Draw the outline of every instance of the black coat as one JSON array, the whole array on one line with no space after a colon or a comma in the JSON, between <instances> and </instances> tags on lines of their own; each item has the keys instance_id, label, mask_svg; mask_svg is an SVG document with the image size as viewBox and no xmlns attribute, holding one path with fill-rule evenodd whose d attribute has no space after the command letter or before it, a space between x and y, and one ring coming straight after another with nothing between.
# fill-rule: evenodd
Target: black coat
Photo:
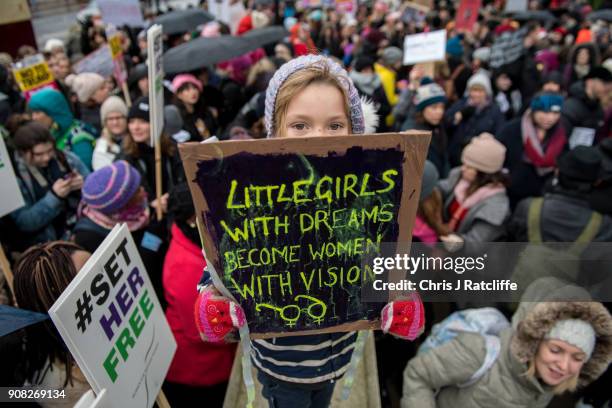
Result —
<instances>
[{"instance_id":1,"label":"black coat","mask_svg":"<svg viewBox=\"0 0 612 408\"><path fill-rule=\"evenodd\" d=\"M583 127L597 130L604 125L604 113L601 105L599 101L595 99L590 99L586 93L584 82L580 81L571 86L569 92L570 97L565 102L562 109L562 119L566 129L569 138L572 133L574 127Z\"/></svg>"},{"instance_id":2,"label":"black coat","mask_svg":"<svg viewBox=\"0 0 612 408\"><path fill-rule=\"evenodd\" d=\"M537 173L536 167L524 160L524 147L522 137L521 116L507 123L503 126L496 138L507 148L504 167L509 170L511 181L507 189L507 193L510 200L510 205L513 210L519 201L527 197L543 196L544 187L553 174L541 176ZM545 140L552 134L553 129L547 133Z\"/></svg>"}]
</instances>

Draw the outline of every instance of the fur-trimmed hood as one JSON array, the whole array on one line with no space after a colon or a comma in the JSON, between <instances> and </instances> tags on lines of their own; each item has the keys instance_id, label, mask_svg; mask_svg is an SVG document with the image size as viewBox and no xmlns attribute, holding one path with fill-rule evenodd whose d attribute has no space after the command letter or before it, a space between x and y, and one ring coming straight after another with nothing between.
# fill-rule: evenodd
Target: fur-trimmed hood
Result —
<instances>
[{"instance_id":1,"label":"fur-trimmed hood","mask_svg":"<svg viewBox=\"0 0 612 408\"><path fill-rule=\"evenodd\" d=\"M520 305L512 319L514 331L510 346L511 353L521 362L527 363L535 356L540 342L558 321L572 318L583 320L591 324L597 336L595 348L589 360L584 364L579 377L579 386L584 387L598 378L608 367L612 360L612 316L600 302L586 301L591 298L585 290L554 278L544 278L536 281L525 291Z\"/></svg>"}]
</instances>

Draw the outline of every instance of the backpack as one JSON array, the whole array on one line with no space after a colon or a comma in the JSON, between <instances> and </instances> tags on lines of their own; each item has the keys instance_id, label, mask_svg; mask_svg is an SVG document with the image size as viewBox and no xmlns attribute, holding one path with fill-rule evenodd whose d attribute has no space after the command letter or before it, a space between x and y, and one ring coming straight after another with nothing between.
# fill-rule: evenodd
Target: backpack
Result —
<instances>
[{"instance_id":1,"label":"backpack","mask_svg":"<svg viewBox=\"0 0 612 408\"><path fill-rule=\"evenodd\" d=\"M480 368L465 382L455 385L461 388L469 386L478 381L495 363L500 353L501 348L501 344L499 336L502 331L511 326L506 317L498 310L492 307L486 307L482 308L468 309L452 313L441 322L433 326L432 331L419 348L417 354L418 355L426 352L452 340L460 333L474 333L479 334L485 338L486 356Z\"/></svg>"},{"instance_id":2,"label":"backpack","mask_svg":"<svg viewBox=\"0 0 612 408\"><path fill-rule=\"evenodd\" d=\"M567 249L561 250L543 245L540 223L544 198L539 197L532 200L529 206L527 224L528 242L535 245L528 245L519 256L513 272L512 281L518 284L518 290L514 293L517 301L531 283L541 277L550 276L569 282L576 282L580 271L581 255L585 248L596 236L599 231L602 221L602 215L594 211L591 215L589 221L577 239Z\"/></svg>"}]
</instances>

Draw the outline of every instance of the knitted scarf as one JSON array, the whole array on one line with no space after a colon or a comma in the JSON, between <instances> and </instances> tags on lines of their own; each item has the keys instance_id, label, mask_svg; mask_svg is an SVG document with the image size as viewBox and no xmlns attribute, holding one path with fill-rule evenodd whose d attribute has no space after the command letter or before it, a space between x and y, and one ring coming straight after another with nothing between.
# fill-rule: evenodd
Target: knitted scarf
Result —
<instances>
[{"instance_id":1,"label":"knitted scarf","mask_svg":"<svg viewBox=\"0 0 612 408\"><path fill-rule=\"evenodd\" d=\"M564 128L558 125L554 128L552 133L546 140L546 146L539 140L536 129L531 118L531 111L527 110L523 116L521 122L522 138L524 149L524 160L535 167L538 175L543 176L550 173L554 170L556 160L563 150L567 140Z\"/></svg>"},{"instance_id":2,"label":"knitted scarf","mask_svg":"<svg viewBox=\"0 0 612 408\"><path fill-rule=\"evenodd\" d=\"M490 197L501 192L505 192L505 187L498 185L490 184L484 185L467 197L467 191L470 186L470 183L462 178L457 184L454 189L454 193L455 199L459 205L459 208L453 213L448 225L455 232L463 214L467 212L472 207Z\"/></svg>"},{"instance_id":3,"label":"knitted scarf","mask_svg":"<svg viewBox=\"0 0 612 408\"><path fill-rule=\"evenodd\" d=\"M125 207L115 214L107 215L84 204L81 206L80 214L87 217L96 224L107 229L111 229L116 225L120 223L126 223L130 232L137 231L148 225L150 215L150 211L145 199L142 203L138 203L129 207Z\"/></svg>"}]
</instances>

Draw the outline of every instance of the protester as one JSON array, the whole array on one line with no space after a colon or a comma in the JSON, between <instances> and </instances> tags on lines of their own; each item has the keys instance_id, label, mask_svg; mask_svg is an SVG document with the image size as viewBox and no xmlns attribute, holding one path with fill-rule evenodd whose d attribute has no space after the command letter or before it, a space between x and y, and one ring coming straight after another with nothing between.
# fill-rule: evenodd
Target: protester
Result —
<instances>
[{"instance_id":1,"label":"protester","mask_svg":"<svg viewBox=\"0 0 612 408\"><path fill-rule=\"evenodd\" d=\"M84 177L88 175L89 171L79 159L70 152L63 152L56 149L54 140L49 131L43 126L35 122L29 122L19 127L14 136L13 141L16 150L15 159L15 169L19 186L26 205L14 211L11 215L21 233L20 240L29 245L60 239L67 239L70 227L74 225L76 212Z\"/></svg>"},{"instance_id":2,"label":"protester","mask_svg":"<svg viewBox=\"0 0 612 408\"><path fill-rule=\"evenodd\" d=\"M415 111L413 117L407 119L401 126L401 130L408 130L412 129L429 131L433 133L427 157L436 167L438 172L442 177L446 177L450 169L449 157L447 152L448 144L448 140L443 122L446 100L446 96L443 89L438 84L429 82L431 80L422 80L414 98Z\"/></svg>"},{"instance_id":3,"label":"protester","mask_svg":"<svg viewBox=\"0 0 612 408\"><path fill-rule=\"evenodd\" d=\"M91 168L91 164L93 152L93 147L95 139L94 135L95 131L92 127L74 118L67 101L61 93L52 89L44 89L32 95L27 107L32 111L32 118L36 121L42 124L45 128L49 129L55 140L55 144L58 149L73 152L87 168Z\"/></svg>"},{"instance_id":4,"label":"protester","mask_svg":"<svg viewBox=\"0 0 612 408\"><path fill-rule=\"evenodd\" d=\"M595 210L612 217L612 200L609 199L612 197L612 138L607 138L600 142L598 149L601 156L601 171L592 191L589 199L591 207Z\"/></svg>"},{"instance_id":5,"label":"protester","mask_svg":"<svg viewBox=\"0 0 612 408\"><path fill-rule=\"evenodd\" d=\"M78 110L80 114L80 119L86 123L91 124L97 131L99 135L102 128L100 120L100 108L103 102L108 98L110 90L108 81L103 77L96 73L83 73L78 75L72 74L67 76L65 82L77 96L78 104Z\"/></svg>"},{"instance_id":6,"label":"protester","mask_svg":"<svg viewBox=\"0 0 612 408\"><path fill-rule=\"evenodd\" d=\"M372 100L376 109L376 114L381 118L387 117L391 112L391 106L388 100L379 77L375 72L374 68L375 60L366 56L360 56L354 61L353 68L349 74L351 79L355 85L360 95L367 97ZM376 133L382 133L389 129L382 120L376 128Z\"/></svg>"},{"instance_id":7,"label":"protester","mask_svg":"<svg viewBox=\"0 0 612 408\"><path fill-rule=\"evenodd\" d=\"M155 153L150 144L151 137L150 128L150 107L148 98L143 97L135 101L128 113L128 137L123 138L123 151L117 158L125 160L137 169L142 177L142 184L150 200L150 205L155 209L160 205L163 213L167 212L168 191L175 185L184 179L182 165L177 155L176 147L172 141L166 134L162 133L160 141L162 153L162 164L161 168L162 190L161 200L156 199Z\"/></svg>"},{"instance_id":8,"label":"protester","mask_svg":"<svg viewBox=\"0 0 612 408\"><path fill-rule=\"evenodd\" d=\"M582 233L589 227L588 234L594 242L607 242L612 240L612 219L606 216L602 217L589 206L589 194L600 173L601 157L595 148L591 147L580 146L561 156L557 161L557 170L555 179L549 192L544 195L539 216L539 221L541 240L545 242L575 242ZM530 209L534 203L534 198L527 198L519 203L507 228L511 239L520 242L525 242L529 240L528 222Z\"/></svg>"},{"instance_id":9,"label":"protester","mask_svg":"<svg viewBox=\"0 0 612 408\"><path fill-rule=\"evenodd\" d=\"M15 267L14 280L15 296L20 308L46 314L91 255L78 246L68 242L57 241L35 245L24 253ZM66 396L60 399L40 399L36 401L44 408L53 408L76 404L83 394L89 391L90 387L83 373L76 363L74 358L67 349L64 341L51 321L46 321L26 327L25 348L25 360L22 367L25 371L26 382L25 386L33 386L51 390L62 390Z\"/></svg>"},{"instance_id":10,"label":"protester","mask_svg":"<svg viewBox=\"0 0 612 408\"><path fill-rule=\"evenodd\" d=\"M201 243L195 220L195 208L187 185L183 183L176 186L170 191L169 212L174 220L171 231L172 237L163 269L163 284L165 297L168 302L166 317L177 342L177 349L167 375L164 390L172 406L185 407L192 405L194 401L205 399L210 406L218 407L222 406L234 358L236 348L235 344L203 343L192 318L193 309L198 293L195 289L206 265L201 248Z\"/></svg>"},{"instance_id":11,"label":"protester","mask_svg":"<svg viewBox=\"0 0 612 408\"><path fill-rule=\"evenodd\" d=\"M586 143L592 146L595 136L595 132L604 125L604 114L602 106L603 99L609 94L612 87L612 73L604 67L600 66L596 66L591 69L589 73L585 76L583 81L576 82L569 89L569 96L564 105L562 111L563 122L570 139L573 137L582 144Z\"/></svg>"},{"instance_id":12,"label":"protester","mask_svg":"<svg viewBox=\"0 0 612 408\"><path fill-rule=\"evenodd\" d=\"M506 148L491 135L486 133L473 138L462 152L462 166L450 171L448 178L440 181L438 185L444 200L444 219L453 233L439 237L448 249L455 250L465 247L469 251L471 245L498 240L504 235L504 223L510 214L509 203L506 191L507 175L503 170Z\"/></svg>"},{"instance_id":13,"label":"protester","mask_svg":"<svg viewBox=\"0 0 612 408\"><path fill-rule=\"evenodd\" d=\"M268 137L297 137L313 135L339 135L367 133L369 118L365 118L358 93L348 75L338 64L323 56L305 56L294 60L284 65L277 71L268 88L266 98L266 126ZM336 381L349 367L357 334L350 332L259 340L250 343L256 352L253 356L253 361L258 370L258 378L263 386L263 396L269 401L270 406L291 407L298 403L304 406L328 406ZM196 322L203 340L221 342L236 327L242 326L244 322L238 306L219 294L208 277L198 298L196 306ZM418 295L414 295L408 300L400 300L389 305L383 312L383 330L392 332L400 337L413 340L419 335L424 323L422 304ZM209 318L206 311L209 307L223 310L227 318L222 322ZM414 313L408 312L407 305L415 306ZM230 309L237 318L229 319ZM334 349L343 351L333 355L332 344ZM333 361L329 365L329 355Z\"/></svg>"},{"instance_id":14,"label":"protester","mask_svg":"<svg viewBox=\"0 0 612 408\"><path fill-rule=\"evenodd\" d=\"M450 143L449 146L449 153L451 166L457 166L460 162L460 153L464 146L474 137L484 132L496 135L499 131L504 122L503 116L499 109L492 99L493 94L490 79L483 73L477 73L468 79L466 96L453 104L445 113L445 120L449 134Z\"/></svg>"},{"instance_id":15,"label":"protester","mask_svg":"<svg viewBox=\"0 0 612 408\"><path fill-rule=\"evenodd\" d=\"M584 80L592 68L600 64L600 57L599 52L595 44L589 43L584 43L582 44L578 44L572 49L565 68L564 73L565 86L568 88L577 81Z\"/></svg>"},{"instance_id":16,"label":"protester","mask_svg":"<svg viewBox=\"0 0 612 408\"><path fill-rule=\"evenodd\" d=\"M567 135L564 127L560 120L563 98L557 94L542 93L533 98L529 109L522 116L507 123L500 131L498 139L507 149L504 166L510 171L511 180L508 190L511 208L515 207L520 200L526 197L541 196L546 182L552 177L557 159L567 147Z\"/></svg>"},{"instance_id":17,"label":"protester","mask_svg":"<svg viewBox=\"0 0 612 408\"><path fill-rule=\"evenodd\" d=\"M404 373L404 385L401 406L405 408L414 407L447 407L466 406L482 408L498 408L501 401L511 407L547 407L554 396L583 387L597 379L606 369L612 357L612 316L601 303L590 301L589 294L580 288L551 278L536 281L523 296L523 300L512 319L512 326L502 331L498 343L486 340L484 335L479 333L461 332L454 338L417 356L409 362ZM499 345L499 350L495 353L493 343Z\"/></svg>"},{"instance_id":18,"label":"protester","mask_svg":"<svg viewBox=\"0 0 612 408\"><path fill-rule=\"evenodd\" d=\"M522 102L522 98L519 89L513 89L513 80L506 72L500 71L495 74L494 79L495 91L494 99L498 107L506 120L509 120L516 116L519 111L520 113Z\"/></svg>"},{"instance_id":19,"label":"protester","mask_svg":"<svg viewBox=\"0 0 612 408\"><path fill-rule=\"evenodd\" d=\"M96 142L92 159L92 164L93 170L97 170L112 163L121 152L121 147L123 140L128 135L127 122L128 108L123 100L116 96L111 96L105 100L100 109L100 119L103 126L101 136Z\"/></svg>"},{"instance_id":20,"label":"protester","mask_svg":"<svg viewBox=\"0 0 612 408\"><path fill-rule=\"evenodd\" d=\"M216 134L217 127L215 119L208 108L199 103L202 90L202 83L192 75L188 74L181 74L176 76L172 82L172 88L175 95L175 106L177 106L181 114L183 121L183 127L191 136L190 141L202 141Z\"/></svg>"}]
</instances>

